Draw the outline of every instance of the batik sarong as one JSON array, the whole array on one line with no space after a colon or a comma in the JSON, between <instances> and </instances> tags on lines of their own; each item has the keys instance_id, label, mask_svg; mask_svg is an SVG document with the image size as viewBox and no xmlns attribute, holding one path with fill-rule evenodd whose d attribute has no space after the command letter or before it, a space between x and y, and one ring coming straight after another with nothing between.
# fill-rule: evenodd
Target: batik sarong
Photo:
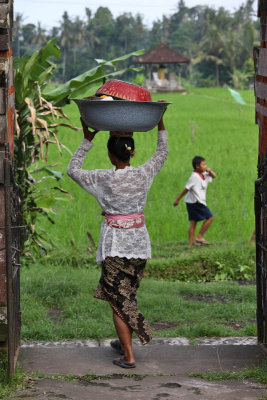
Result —
<instances>
[{"instance_id":1,"label":"batik sarong","mask_svg":"<svg viewBox=\"0 0 267 400\"><path fill-rule=\"evenodd\" d=\"M144 269L146 264L146 260L133 258L131 259L116 257L107 257L102 263L102 274L97 288L94 297L108 301L113 309L130 328L133 331L137 334L143 344L147 344L152 338L152 334L150 326L138 309L136 294L143 276Z\"/></svg>"}]
</instances>

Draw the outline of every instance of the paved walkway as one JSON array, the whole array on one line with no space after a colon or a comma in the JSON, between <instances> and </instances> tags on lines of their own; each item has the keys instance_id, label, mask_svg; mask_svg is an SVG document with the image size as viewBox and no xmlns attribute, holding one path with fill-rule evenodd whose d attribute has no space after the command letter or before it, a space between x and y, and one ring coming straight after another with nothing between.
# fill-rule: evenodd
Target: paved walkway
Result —
<instances>
[{"instance_id":1,"label":"paved walkway","mask_svg":"<svg viewBox=\"0 0 267 400\"><path fill-rule=\"evenodd\" d=\"M24 343L21 350L19 361L21 365L29 371L37 371L43 375L43 379L36 379L33 387L17 393L13 399L23 398L25 400L56 400L61 399L84 400L132 399L137 400L172 400L181 399L192 400L196 399L211 400L244 400L261 399L263 395L267 395L267 388L260 384L250 381L208 381L188 376L194 372L219 371L225 370L238 371L246 366L259 365L267 357L261 347L256 344L255 338L198 339L198 345L190 346L188 340L183 338L167 339L159 339L155 338L149 345L143 347L136 340L134 344L137 368L130 370L124 370L112 364L113 358L117 357L117 353L109 347L109 341L74 341L47 343Z\"/></svg>"}]
</instances>

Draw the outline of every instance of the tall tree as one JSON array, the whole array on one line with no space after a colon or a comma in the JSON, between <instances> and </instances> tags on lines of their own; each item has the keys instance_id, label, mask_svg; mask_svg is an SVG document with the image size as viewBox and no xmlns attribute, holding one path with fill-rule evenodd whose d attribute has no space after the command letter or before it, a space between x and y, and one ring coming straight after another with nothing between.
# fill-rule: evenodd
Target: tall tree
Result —
<instances>
[{"instance_id":1,"label":"tall tree","mask_svg":"<svg viewBox=\"0 0 267 400\"><path fill-rule=\"evenodd\" d=\"M108 7L99 7L94 14L90 8L85 9L84 17L71 18L66 11L63 15L61 21L47 33L41 25L23 24L23 17L21 13L16 16L13 47L15 55L30 55L46 38L59 37L62 57L59 63L61 68L55 74L55 78L66 80L75 76L92 67L95 58L107 59L116 57L125 52L143 48L148 50L163 41L171 47L187 56L194 61L191 70L202 84L214 82L218 85L225 83L230 83L233 75L244 76L247 72L244 65L251 65L251 59L253 47L259 40L259 22L253 20L253 0L245 0L236 12L231 13L223 7L217 9L207 6L198 5L190 8L184 0L179 0L175 11L170 15L164 15L153 23L151 29L145 26L141 15L129 13L122 13L114 18ZM128 61L124 61L127 66Z\"/></svg>"},{"instance_id":2,"label":"tall tree","mask_svg":"<svg viewBox=\"0 0 267 400\"><path fill-rule=\"evenodd\" d=\"M73 40L72 22L71 21L67 12L65 11L62 17L61 27L60 42L61 49L63 50L63 62L62 75L62 79L65 80L66 76L66 72L67 56L69 55Z\"/></svg>"},{"instance_id":3,"label":"tall tree","mask_svg":"<svg viewBox=\"0 0 267 400\"><path fill-rule=\"evenodd\" d=\"M92 23L92 13L90 9L89 8L85 8L87 20L85 26L85 37L86 47L87 47L89 51L95 49L95 45L98 44L100 44L100 40L97 36L96 32L96 28L95 24Z\"/></svg>"},{"instance_id":4,"label":"tall tree","mask_svg":"<svg viewBox=\"0 0 267 400\"><path fill-rule=\"evenodd\" d=\"M105 59L110 58L110 46L114 39L117 40L114 37L114 22L113 15L107 7L99 7L96 12L94 16L91 20L92 27L95 34L98 39L95 43L95 55L100 58ZM119 31L115 34L119 35Z\"/></svg>"},{"instance_id":5,"label":"tall tree","mask_svg":"<svg viewBox=\"0 0 267 400\"><path fill-rule=\"evenodd\" d=\"M21 42L22 36L21 38L22 32L22 27L24 18L23 14L19 13L16 13L15 17L14 26L14 32L16 39L16 49L17 57L20 57L21 55Z\"/></svg>"},{"instance_id":6,"label":"tall tree","mask_svg":"<svg viewBox=\"0 0 267 400\"><path fill-rule=\"evenodd\" d=\"M24 52L22 53L25 54L30 55L33 53L34 49L34 43L36 35L36 27L34 24L30 23L23 25L21 31L23 40L20 46L20 51ZM16 42L18 40L15 40L15 44Z\"/></svg>"},{"instance_id":7,"label":"tall tree","mask_svg":"<svg viewBox=\"0 0 267 400\"><path fill-rule=\"evenodd\" d=\"M85 31L83 21L78 17L77 16L75 20L73 23L73 61L75 66L77 62L77 50L81 48L83 44Z\"/></svg>"},{"instance_id":8,"label":"tall tree","mask_svg":"<svg viewBox=\"0 0 267 400\"><path fill-rule=\"evenodd\" d=\"M140 39L144 40L143 39L143 35L145 35L145 29L143 23L142 18L139 14L135 17L130 13L124 13L117 17L115 23L114 32L120 32L120 34L116 36L116 43L122 47L125 52L133 50L138 46L142 46Z\"/></svg>"},{"instance_id":9,"label":"tall tree","mask_svg":"<svg viewBox=\"0 0 267 400\"><path fill-rule=\"evenodd\" d=\"M33 44L35 45L36 49L38 49L45 45L45 44L47 41L46 30L42 27L40 22L38 22L36 30L36 34L33 40Z\"/></svg>"}]
</instances>

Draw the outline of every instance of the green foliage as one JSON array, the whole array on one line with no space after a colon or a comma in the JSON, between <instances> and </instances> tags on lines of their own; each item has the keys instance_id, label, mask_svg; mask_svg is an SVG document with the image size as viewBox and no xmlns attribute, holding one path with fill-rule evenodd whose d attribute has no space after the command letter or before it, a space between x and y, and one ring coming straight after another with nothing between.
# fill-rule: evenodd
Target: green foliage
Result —
<instances>
[{"instance_id":1,"label":"green foliage","mask_svg":"<svg viewBox=\"0 0 267 400\"><path fill-rule=\"evenodd\" d=\"M36 87L34 92L32 86L37 81L40 87L53 76L53 71L56 65L51 60L52 58L56 59L60 58L60 50L56 43L58 39L54 38L47 43L44 47L37 51L30 57L23 57L14 61L16 62L15 69L16 70L15 77L15 86L17 89L15 102L16 110L20 111L23 106L26 97L38 98L38 92Z\"/></svg>"},{"instance_id":2,"label":"green foliage","mask_svg":"<svg viewBox=\"0 0 267 400\"><path fill-rule=\"evenodd\" d=\"M51 221L49 214L52 209L40 201L45 198L51 202L54 197L52 193L54 190L64 191L59 187L51 187L42 186L40 189L40 183L45 181L49 178L58 181L60 173L52 172L48 169L41 171L48 173L49 176L42 174L41 178L35 180L34 175L38 170L36 167L40 158L45 158L47 162L49 143L55 143L61 153L61 148L56 135L56 128L60 125L53 122L61 116L67 118L61 109L53 107L42 95L42 89L46 84L48 80L52 77L55 66L51 59L60 57L60 51L56 43L56 38L46 44L43 48L36 52L30 57L24 57L16 60L15 79L16 94L15 103L17 114L17 131L14 140L14 152L17 170L16 175L21 203L22 224L26 225L27 235L29 235L29 245L32 244L31 252L38 252L38 249L45 248L45 243L41 234L37 232L35 224L37 218L40 213ZM74 129L70 124L63 124ZM62 200L62 197L57 197L58 200ZM28 242L26 242L26 251L27 247Z\"/></svg>"},{"instance_id":3,"label":"green foliage","mask_svg":"<svg viewBox=\"0 0 267 400\"><path fill-rule=\"evenodd\" d=\"M82 266L95 266L96 253L96 249L94 246L93 248L89 247L85 250L79 247L74 246L70 246L66 248L55 248L51 251L44 257L43 257L38 261L44 265L48 264L51 265L63 265L67 264L74 268L79 268ZM32 262L30 260L24 259L24 264L27 265Z\"/></svg>"},{"instance_id":4,"label":"green foliage","mask_svg":"<svg viewBox=\"0 0 267 400\"><path fill-rule=\"evenodd\" d=\"M144 86L145 82L145 78L144 74L137 74L135 79L134 82L137 85Z\"/></svg>"},{"instance_id":5,"label":"green foliage","mask_svg":"<svg viewBox=\"0 0 267 400\"><path fill-rule=\"evenodd\" d=\"M226 266L217 261L215 264L217 268L217 272L215 276L215 280L223 280L227 279L242 280L254 280L256 277L255 266L253 265L250 266L237 264L235 263L231 266L226 267Z\"/></svg>"},{"instance_id":6,"label":"green foliage","mask_svg":"<svg viewBox=\"0 0 267 400\"><path fill-rule=\"evenodd\" d=\"M253 72L249 70L249 64L247 64L248 68L248 70L246 73L245 69L239 70L235 68L234 67L234 72L231 74L233 85L235 89L243 89L247 87L248 87L249 82L251 82L252 78L254 75L254 70Z\"/></svg>"},{"instance_id":7,"label":"green foliage","mask_svg":"<svg viewBox=\"0 0 267 400\"><path fill-rule=\"evenodd\" d=\"M240 243L234 244L217 245L213 246L189 249L184 245L177 243L170 243L168 244L154 244L153 249L153 258L148 263L145 273L146 276L161 279L187 281L194 281L198 282L202 281L225 280L238 280L242 281L251 280L255 280L255 249L253 245L244 244Z\"/></svg>"},{"instance_id":8,"label":"green foliage","mask_svg":"<svg viewBox=\"0 0 267 400\"><path fill-rule=\"evenodd\" d=\"M173 48L191 59L194 66L191 70L190 81L194 83L194 76L199 74L202 78L197 85L221 85L225 83L230 84L234 70L242 71L243 66L252 56L253 47L259 40L259 24L253 17L253 0L246 0L233 14L222 6L217 9L204 5L188 6L183 2L179 2L171 15L166 15L154 22L151 28L145 25L144 18L140 14L134 15L124 12L115 18L107 7L99 7L94 14L90 9L86 8L84 14L79 17L73 18L65 11L59 24L48 33L40 24L37 26L24 22L21 13L16 16L15 26L14 49L15 54L30 54L45 43L47 39L58 36L62 55L58 63L59 67L55 75L56 80L65 82L94 66L94 59L112 59L122 52L127 53L133 51L137 48L144 48L148 51L163 40ZM129 80L134 81L135 77L129 70L126 75ZM129 61L125 60L123 64L126 69L129 65ZM184 68L183 77L187 76ZM242 82L247 87L248 82Z\"/></svg>"},{"instance_id":9,"label":"green foliage","mask_svg":"<svg viewBox=\"0 0 267 400\"><path fill-rule=\"evenodd\" d=\"M26 374L19 368L17 366L15 373L15 375L11 378L8 377L8 363L7 358L0 354L0 399L4 400L8 398L12 391L17 390L19 390L23 388L27 378Z\"/></svg>"}]
</instances>

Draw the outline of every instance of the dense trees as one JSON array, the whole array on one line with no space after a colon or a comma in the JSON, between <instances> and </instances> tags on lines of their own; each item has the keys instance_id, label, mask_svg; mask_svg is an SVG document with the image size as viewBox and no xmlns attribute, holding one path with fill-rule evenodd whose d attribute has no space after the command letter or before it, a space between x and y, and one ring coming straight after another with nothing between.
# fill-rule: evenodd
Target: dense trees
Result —
<instances>
[{"instance_id":1,"label":"dense trees","mask_svg":"<svg viewBox=\"0 0 267 400\"><path fill-rule=\"evenodd\" d=\"M172 47L192 59L190 71L190 79L192 84L203 85L220 85L230 83L237 87L247 86L251 81L253 73L252 51L254 46L259 40L259 23L253 19L253 0L246 0L235 13L231 13L223 7L216 9L206 6L187 7L184 0L180 0L174 13L168 17L164 15L150 27L145 26L142 16L138 14L124 13L115 18L107 7L99 7L94 15L90 9L86 8L83 16L73 17L64 11L60 24L49 31L45 31L39 22L36 26L30 23L24 24L24 16L18 13L15 19L14 42L13 46L15 55L29 55L53 37L57 36L62 55L56 77L58 80L65 81L79 74L93 66L95 58L109 59L140 48L149 49L163 41Z\"/></svg>"}]
</instances>

